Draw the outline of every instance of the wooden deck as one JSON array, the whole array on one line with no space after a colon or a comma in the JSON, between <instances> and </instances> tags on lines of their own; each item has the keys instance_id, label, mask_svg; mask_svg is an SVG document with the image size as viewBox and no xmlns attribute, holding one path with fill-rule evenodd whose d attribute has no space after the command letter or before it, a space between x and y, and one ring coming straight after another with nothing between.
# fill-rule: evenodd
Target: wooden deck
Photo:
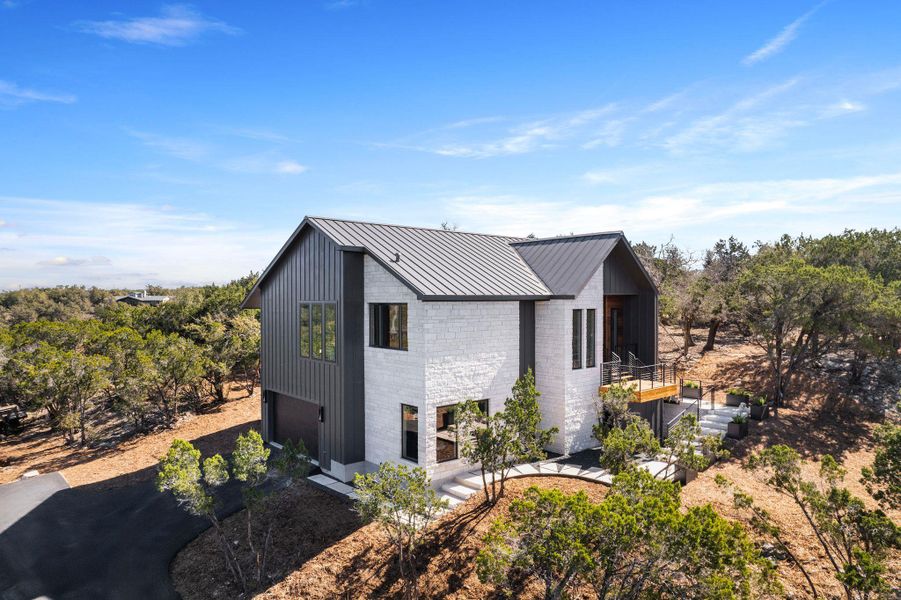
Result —
<instances>
[{"instance_id":1,"label":"wooden deck","mask_svg":"<svg viewBox=\"0 0 901 600\"><path fill-rule=\"evenodd\" d=\"M642 380L636 380L620 381L619 385L632 388L636 397L634 402L646 402L679 395L678 383L665 383L660 381ZM604 385L599 387L599 393L604 393L610 386Z\"/></svg>"}]
</instances>

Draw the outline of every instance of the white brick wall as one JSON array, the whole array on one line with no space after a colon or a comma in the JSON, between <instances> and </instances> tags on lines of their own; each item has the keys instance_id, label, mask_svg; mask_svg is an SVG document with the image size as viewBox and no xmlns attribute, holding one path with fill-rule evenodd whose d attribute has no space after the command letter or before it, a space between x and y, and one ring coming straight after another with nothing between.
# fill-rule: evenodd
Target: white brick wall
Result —
<instances>
[{"instance_id":1,"label":"white brick wall","mask_svg":"<svg viewBox=\"0 0 901 600\"><path fill-rule=\"evenodd\" d=\"M591 278L581 293L574 300L554 300L536 303L536 384L542 395L541 400L545 427L556 426L560 430L551 449L558 452L570 453L594 446L596 442L592 436L592 427L596 420L595 400L600 379L600 364L602 355L603 279L603 266ZM582 356L583 368L572 369L572 310L591 308L596 310L596 355L595 367L585 368L586 314L582 313Z\"/></svg>"},{"instance_id":2,"label":"white brick wall","mask_svg":"<svg viewBox=\"0 0 901 600\"><path fill-rule=\"evenodd\" d=\"M422 422L425 413L424 368L424 343L421 305L414 293L368 255L364 259L364 379L365 401L365 459L375 465L387 461L401 462L401 403L416 406L419 410L420 425L419 448L423 447L424 442ZM406 303L408 312L408 351L369 347L369 303Z\"/></svg>"},{"instance_id":3,"label":"white brick wall","mask_svg":"<svg viewBox=\"0 0 901 600\"><path fill-rule=\"evenodd\" d=\"M422 306L424 313L423 323L426 355L425 378L427 421L419 423L425 434L425 453L420 455L420 461L429 471L434 481L439 482L471 467L460 459L436 464L436 426L435 411L437 407L467 400L488 399L490 413L500 411L519 374L519 302L423 302Z\"/></svg>"},{"instance_id":4,"label":"white brick wall","mask_svg":"<svg viewBox=\"0 0 901 600\"><path fill-rule=\"evenodd\" d=\"M364 259L364 299L367 306L364 319L365 343L364 358L366 441L366 461L375 464L387 461L401 462L401 403L416 406L419 410L419 465L425 468L436 483L472 467L459 460L436 463L436 407L472 399L488 399L491 413L500 410L518 376L519 364L519 302L419 302L413 293L367 255ZM405 302L408 306L408 351L403 351L368 347L369 318L367 305L372 302Z\"/></svg>"},{"instance_id":5,"label":"white brick wall","mask_svg":"<svg viewBox=\"0 0 901 600\"><path fill-rule=\"evenodd\" d=\"M419 463L437 484L470 467L460 460L437 463L435 457L436 407L472 399L488 399L491 413L501 410L519 374L519 302L422 302L405 286L370 257L364 256L365 344L364 354L366 441L366 460L373 464L388 461L401 462L401 403L416 406L419 411ZM601 267L576 299L536 302L536 384L540 393L544 427L557 426L560 431L551 449L560 452L573 452L596 445L590 431L596 420L595 400L600 377L602 317L603 313L603 276ZM368 347L369 316L368 304L374 302L408 303L408 352ZM572 309L596 308L596 367L573 370L571 361ZM583 313L583 365L586 319Z\"/></svg>"}]
</instances>

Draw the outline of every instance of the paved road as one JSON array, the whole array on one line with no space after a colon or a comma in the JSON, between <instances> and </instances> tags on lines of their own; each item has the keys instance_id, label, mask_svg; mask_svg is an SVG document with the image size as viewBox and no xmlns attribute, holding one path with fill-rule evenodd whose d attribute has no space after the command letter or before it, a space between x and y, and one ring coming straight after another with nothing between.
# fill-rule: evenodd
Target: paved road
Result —
<instances>
[{"instance_id":1,"label":"paved road","mask_svg":"<svg viewBox=\"0 0 901 600\"><path fill-rule=\"evenodd\" d=\"M0 486L0 600L30 600L43 597L55 600L106 599L173 599L178 597L170 582L167 565L178 551L207 527L206 521L189 515L178 507L171 495L157 493L151 480L112 489L95 486L68 487L57 473ZM236 485L225 488L223 514L240 508L240 497Z\"/></svg>"}]
</instances>

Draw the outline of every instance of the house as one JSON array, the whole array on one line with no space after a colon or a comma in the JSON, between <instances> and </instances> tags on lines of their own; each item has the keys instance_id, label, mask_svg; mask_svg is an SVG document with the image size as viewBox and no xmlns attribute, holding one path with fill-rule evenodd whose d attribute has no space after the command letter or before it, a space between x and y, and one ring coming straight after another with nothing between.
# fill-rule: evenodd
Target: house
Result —
<instances>
[{"instance_id":1,"label":"house","mask_svg":"<svg viewBox=\"0 0 901 600\"><path fill-rule=\"evenodd\" d=\"M386 460L422 466L437 483L468 468L459 458L452 426L454 406L465 399L480 400L490 413L500 411L518 376L533 368L545 427L558 426L559 433L549 450L568 454L594 445L591 426L597 422L596 401L604 364L657 364L657 290L621 231L532 239L321 218L307 217L287 240L243 302L245 308L261 308L262 338L261 349L262 429L265 440L274 443L301 437L324 472L344 482Z\"/></svg>"},{"instance_id":2,"label":"house","mask_svg":"<svg viewBox=\"0 0 901 600\"><path fill-rule=\"evenodd\" d=\"M114 300L134 306L156 306L170 300L170 297L166 295L148 295L145 290L132 291L127 295L118 297Z\"/></svg>"}]
</instances>

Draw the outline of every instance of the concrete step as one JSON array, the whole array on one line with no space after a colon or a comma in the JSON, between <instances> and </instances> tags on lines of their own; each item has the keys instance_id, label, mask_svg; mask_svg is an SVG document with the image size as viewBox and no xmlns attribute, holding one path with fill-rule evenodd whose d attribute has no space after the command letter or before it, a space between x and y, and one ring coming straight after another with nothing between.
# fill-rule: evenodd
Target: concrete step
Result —
<instances>
[{"instance_id":1,"label":"concrete step","mask_svg":"<svg viewBox=\"0 0 901 600\"><path fill-rule=\"evenodd\" d=\"M478 491L468 486L457 483L450 483L442 485L441 489L446 493L463 500L467 499Z\"/></svg>"},{"instance_id":2,"label":"concrete step","mask_svg":"<svg viewBox=\"0 0 901 600\"><path fill-rule=\"evenodd\" d=\"M734 415L718 414L710 414L703 417L702 416L701 423L709 422L713 422L726 423L730 422Z\"/></svg>"},{"instance_id":3,"label":"concrete step","mask_svg":"<svg viewBox=\"0 0 901 600\"><path fill-rule=\"evenodd\" d=\"M714 429L702 427L702 435L706 436L707 435L714 435L720 437L725 437L725 430L719 429Z\"/></svg>"},{"instance_id":4,"label":"concrete step","mask_svg":"<svg viewBox=\"0 0 901 600\"><path fill-rule=\"evenodd\" d=\"M448 494L441 494L441 499L447 500L449 508L452 509L464 502L464 500L452 495Z\"/></svg>"},{"instance_id":5,"label":"concrete step","mask_svg":"<svg viewBox=\"0 0 901 600\"><path fill-rule=\"evenodd\" d=\"M465 473L455 477L454 482L478 491L482 489L483 485L481 474L477 473L476 474L470 473ZM486 482L490 484L492 475L490 474L486 474Z\"/></svg>"},{"instance_id":6,"label":"concrete step","mask_svg":"<svg viewBox=\"0 0 901 600\"><path fill-rule=\"evenodd\" d=\"M702 429L709 429L721 431L726 431L728 427L728 423L720 422L701 422L700 425Z\"/></svg>"}]
</instances>

